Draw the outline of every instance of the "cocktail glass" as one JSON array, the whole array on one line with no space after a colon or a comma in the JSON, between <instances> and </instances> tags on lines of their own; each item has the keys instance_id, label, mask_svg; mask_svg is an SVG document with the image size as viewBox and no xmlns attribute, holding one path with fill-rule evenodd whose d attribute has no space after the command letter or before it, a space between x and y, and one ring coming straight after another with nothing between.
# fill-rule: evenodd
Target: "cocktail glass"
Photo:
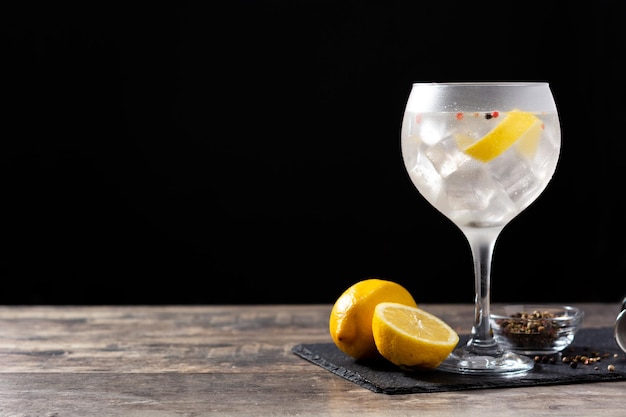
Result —
<instances>
[{"instance_id":1,"label":"cocktail glass","mask_svg":"<svg viewBox=\"0 0 626 417\"><path fill-rule=\"evenodd\" d=\"M553 95L548 82L466 82L462 83L414 83L406 104L401 133L402 156L410 179L423 197L458 227L468 240L473 258L475 277L475 312L469 340L466 344L458 346L438 368L443 371L465 374L506 375L525 373L533 369L534 361L529 357L506 351L494 339L489 319L492 257L496 240L505 226L536 199L544 190L554 174L560 154L561 134L559 118Z\"/></svg>"}]
</instances>

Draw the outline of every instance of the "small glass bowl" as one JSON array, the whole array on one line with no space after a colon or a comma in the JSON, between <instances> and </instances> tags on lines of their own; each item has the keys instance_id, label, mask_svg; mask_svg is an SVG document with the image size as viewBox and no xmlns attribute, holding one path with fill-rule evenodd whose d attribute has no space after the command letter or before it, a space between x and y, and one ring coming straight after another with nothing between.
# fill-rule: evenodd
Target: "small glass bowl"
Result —
<instances>
[{"instance_id":1,"label":"small glass bowl","mask_svg":"<svg viewBox=\"0 0 626 417\"><path fill-rule=\"evenodd\" d=\"M558 353L570 345L573 341L576 333L582 325L584 313L581 309L570 306L527 304L496 306L491 309L490 322L496 341L504 348L519 354L530 355L548 355Z\"/></svg>"}]
</instances>

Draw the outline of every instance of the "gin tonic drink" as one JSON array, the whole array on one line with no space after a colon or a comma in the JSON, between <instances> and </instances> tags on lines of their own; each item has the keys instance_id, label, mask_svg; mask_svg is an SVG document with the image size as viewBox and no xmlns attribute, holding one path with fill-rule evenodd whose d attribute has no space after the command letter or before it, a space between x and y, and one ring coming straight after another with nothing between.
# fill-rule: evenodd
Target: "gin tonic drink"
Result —
<instances>
[{"instance_id":1,"label":"gin tonic drink","mask_svg":"<svg viewBox=\"0 0 626 417\"><path fill-rule=\"evenodd\" d=\"M413 86L406 105L401 134L401 148L406 169L411 180L422 196L460 229L468 240L474 260L475 284L475 318L468 344L456 349L440 367L443 370L461 373L483 374L528 372L533 366L532 360L503 350L494 340L489 323L490 271L495 241L506 224L531 204L544 190L554 174L560 154L561 138L560 123L554 99L547 83L490 82L486 83L417 83Z\"/></svg>"}]
</instances>

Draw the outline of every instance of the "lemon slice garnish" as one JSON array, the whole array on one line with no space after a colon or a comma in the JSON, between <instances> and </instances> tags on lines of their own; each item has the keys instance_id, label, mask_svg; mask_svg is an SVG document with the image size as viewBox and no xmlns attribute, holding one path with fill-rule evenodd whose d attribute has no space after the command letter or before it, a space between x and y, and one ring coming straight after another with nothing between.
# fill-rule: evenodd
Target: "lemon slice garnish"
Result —
<instances>
[{"instance_id":1,"label":"lemon slice garnish","mask_svg":"<svg viewBox=\"0 0 626 417\"><path fill-rule=\"evenodd\" d=\"M535 155L543 129L543 124L541 120L537 120L518 140L515 144L516 149L523 155L531 158Z\"/></svg>"},{"instance_id":2,"label":"lemon slice garnish","mask_svg":"<svg viewBox=\"0 0 626 417\"><path fill-rule=\"evenodd\" d=\"M528 138L521 147L523 152L532 152L536 147L541 131L539 130L533 135L529 131L533 132L537 129L535 126L541 126L541 122L539 118L531 113L514 110L507 113L506 117L496 126L478 141L464 149L465 153L483 162L487 162L495 158L504 152L517 141L528 134Z\"/></svg>"}]
</instances>

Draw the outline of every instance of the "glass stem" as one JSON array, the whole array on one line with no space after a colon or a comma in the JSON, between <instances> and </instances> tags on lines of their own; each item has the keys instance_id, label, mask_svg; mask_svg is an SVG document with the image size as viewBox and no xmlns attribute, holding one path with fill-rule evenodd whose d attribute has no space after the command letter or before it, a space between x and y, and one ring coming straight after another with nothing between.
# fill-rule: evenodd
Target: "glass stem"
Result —
<instances>
[{"instance_id":1,"label":"glass stem","mask_svg":"<svg viewBox=\"0 0 626 417\"><path fill-rule=\"evenodd\" d=\"M492 259L496 241L503 227L475 228L467 227L462 229L470 245L473 259L475 276L475 309L474 322L467 348L471 351L478 353L481 351L489 351L499 348L494 338L489 320L490 312L490 295Z\"/></svg>"}]
</instances>

